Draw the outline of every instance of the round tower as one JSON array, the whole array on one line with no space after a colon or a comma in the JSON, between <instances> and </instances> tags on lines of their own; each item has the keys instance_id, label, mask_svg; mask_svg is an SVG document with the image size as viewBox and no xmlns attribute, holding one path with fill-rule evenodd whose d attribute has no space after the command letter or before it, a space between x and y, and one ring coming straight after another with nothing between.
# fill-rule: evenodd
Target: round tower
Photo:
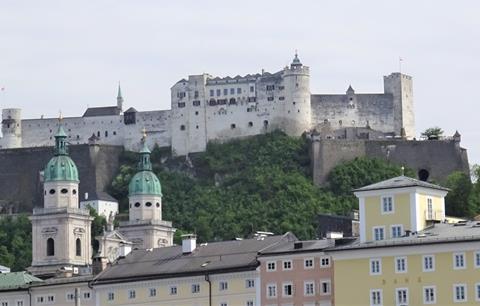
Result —
<instances>
[{"instance_id":1,"label":"round tower","mask_svg":"<svg viewBox=\"0 0 480 306\"><path fill-rule=\"evenodd\" d=\"M61 124L59 124L59 128L55 136L54 156L49 161L44 171L44 208L72 208L77 209L79 206L78 190L79 184L78 170L75 164L68 154L67 136Z\"/></svg>"},{"instance_id":2,"label":"round tower","mask_svg":"<svg viewBox=\"0 0 480 306\"><path fill-rule=\"evenodd\" d=\"M129 184L129 221L162 220L162 197L160 181L157 176L153 173L150 158L151 153L146 144L146 140L144 135L143 142L143 148L140 152L140 160L137 167L138 171L131 180Z\"/></svg>"},{"instance_id":3,"label":"round tower","mask_svg":"<svg viewBox=\"0 0 480 306\"><path fill-rule=\"evenodd\" d=\"M2 131L3 137L1 142L2 148L17 148L21 147L22 138L21 137L21 109L15 108L11 108L7 109L2 109Z\"/></svg>"},{"instance_id":4,"label":"round tower","mask_svg":"<svg viewBox=\"0 0 480 306\"><path fill-rule=\"evenodd\" d=\"M283 79L285 92L284 111L283 115L284 119L283 127L285 132L289 135L294 136L299 136L311 129L311 110L309 80L309 67L303 65L298 57L296 52L295 56L290 66L284 69Z\"/></svg>"}]
</instances>

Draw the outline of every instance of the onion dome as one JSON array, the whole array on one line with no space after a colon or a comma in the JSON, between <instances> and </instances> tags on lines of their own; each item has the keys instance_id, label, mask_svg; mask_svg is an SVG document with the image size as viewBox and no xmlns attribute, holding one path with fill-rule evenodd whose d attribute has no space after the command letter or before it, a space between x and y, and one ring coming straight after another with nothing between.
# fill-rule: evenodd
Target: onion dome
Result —
<instances>
[{"instance_id":1,"label":"onion dome","mask_svg":"<svg viewBox=\"0 0 480 306\"><path fill-rule=\"evenodd\" d=\"M67 136L61 124L60 124L57 132L55 136L55 142L54 155L47 164L47 165L44 171L44 182L59 181L68 181L79 182L78 170L75 164L68 154L68 145L66 140Z\"/></svg>"},{"instance_id":2,"label":"onion dome","mask_svg":"<svg viewBox=\"0 0 480 306\"><path fill-rule=\"evenodd\" d=\"M297 67L302 66L302 64L299 58L298 59L298 54L299 53L295 52L295 55L293 60L291 64L292 67Z\"/></svg>"},{"instance_id":3,"label":"onion dome","mask_svg":"<svg viewBox=\"0 0 480 306\"><path fill-rule=\"evenodd\" d=\"M142 195L147 195L162 196L161 189L161 185L159 180L157 176L153 173L150 158L151 153L146 144L145 137L143 142L144 142L142 150L140 152L140 160L137 167L138 172L134 175L129 184L129 196Z\"/></svg>"}]
</instances>

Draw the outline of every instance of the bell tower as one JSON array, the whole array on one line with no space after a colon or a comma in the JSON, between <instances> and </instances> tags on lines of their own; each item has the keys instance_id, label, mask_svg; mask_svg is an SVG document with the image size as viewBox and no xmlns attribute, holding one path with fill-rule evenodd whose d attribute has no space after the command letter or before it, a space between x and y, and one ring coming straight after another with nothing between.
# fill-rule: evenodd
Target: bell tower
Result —
<instances>
[{"instance_id":1,"label":"bell tower","mask_svg":"<svg viewBox=\"0 0 480 306\"><path fill-rule=\"evenodd\" d=\"M77 167L68 154L67 136L59 119L58 130L55 136L54 156L50 160L44 170L44 208L35 207L30 219L32 223L32 265L27 269L34 275L48 277L54 276L61 269L72 269L91 265L92 252L91 243L91 223L93 219L90 215L88 210L80 209L78 195L79 180Z\"/></svg>"}]
</instances>

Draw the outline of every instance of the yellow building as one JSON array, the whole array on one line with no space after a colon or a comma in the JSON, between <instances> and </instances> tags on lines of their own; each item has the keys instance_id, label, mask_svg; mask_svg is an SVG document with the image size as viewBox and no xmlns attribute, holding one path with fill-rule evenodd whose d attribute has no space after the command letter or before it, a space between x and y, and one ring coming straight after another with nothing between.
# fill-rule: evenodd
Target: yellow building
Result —
<instances>
[{"instance_id":1,"label":"yellow building","mask_svg":"<svg viewBox=\"0 0 480 306\"><path fill-rule=\"evenodd\" d=\"M355 190L355 195L359 198L360 218L360 238L354 243L336 247L328 251L334 259L335 305L454 305L458 303L464 305L480 304L480 223L462 221L452 224L445 221L444 198L448 190L442 187L402 176Z\"/></svg>"}]
</instances>

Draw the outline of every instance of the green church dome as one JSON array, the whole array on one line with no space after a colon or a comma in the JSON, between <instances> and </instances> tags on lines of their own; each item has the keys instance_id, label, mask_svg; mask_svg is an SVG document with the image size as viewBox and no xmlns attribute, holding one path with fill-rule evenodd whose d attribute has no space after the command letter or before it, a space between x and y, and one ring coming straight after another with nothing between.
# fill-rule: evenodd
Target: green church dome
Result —
<instances>
[{"instance_id":1,"label":"green church dome","mask_svg":"<svg viewBox=\"0 0 480 306\"><path fill-rule=\"evenodd\" d=\"M145 139L143 148L140 152L140 160L137 167L139 171L134 175L129 184L129 196L140 195L149 195L162 196L160 180L158 178L152 171L152 166L150 160L150 156L151 152L146 145Z\"/></svg>"},{"instance_id":2,"label":"green church dome","mask_svg":"<svg viewBox=\"0 0 480 306\"><path fill-rule=\"evenodd\" d=\"M66 140L67 136L61 125L60 125L56 135L55 136L55 140L54 157L51 158L46 167L44 171L44 182L57 181L70 181L79 182L78 170L75 164L72 159L68 155L68 149Z\"/></svg>"}]
</instances>

